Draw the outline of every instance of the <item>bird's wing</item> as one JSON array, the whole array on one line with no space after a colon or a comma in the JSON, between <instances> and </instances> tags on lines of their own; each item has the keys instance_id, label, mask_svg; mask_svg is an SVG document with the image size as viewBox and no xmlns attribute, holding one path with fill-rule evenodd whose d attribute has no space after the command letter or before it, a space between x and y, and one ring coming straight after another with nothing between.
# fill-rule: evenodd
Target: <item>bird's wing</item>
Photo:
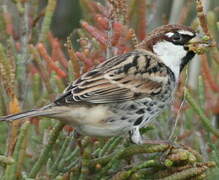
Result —
<instances>
[{"instance_id":1,"label":"bird's wing","mask_svg":"<svg viewBox=\"0 0 219 180\"><path fill-rule=\"evenodd\" d=\"M110 59L99 65L93 70L84 74L77 80L67 87L62 96L59 97L54 103L60 104L80 102L99 103L107 103L130 100L143 97L159 94L162 90L164 84L168 82L169 76L168 77L169 70L155 55L150 52L145 50L140 49L125 54L110 58Z\"/></svg>"}]
</instances>

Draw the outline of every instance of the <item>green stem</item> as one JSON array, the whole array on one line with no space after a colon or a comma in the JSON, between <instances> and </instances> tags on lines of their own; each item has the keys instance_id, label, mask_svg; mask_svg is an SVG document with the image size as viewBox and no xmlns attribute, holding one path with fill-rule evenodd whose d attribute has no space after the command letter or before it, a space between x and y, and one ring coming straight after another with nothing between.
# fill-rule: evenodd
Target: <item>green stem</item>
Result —
<instances>
[{"instance_id":1,"label":"green stem","mask_svg":"<svg viewBox=\"0 0 219 180\"><path fill-rule=\"evenodd\" d=\"M42 42L44 42L47 38L48 32L49 32L52 19L55 9L56 5L56 0L48 0L48 2L45 14L42 25L41 32L39 37L39 41Z\"/></svg>"},{"instance_id":2,"label":"green stem","mask_svg":"<svg viewBox=\"0 0 219 180\"><path fill-rule=\"evenodd\" d=\"M20 132L18 138L13 155L13 157L14 161L16 162L11 165L7 166L6 172L5 175L5 180L14 180L18 178L16 176L17 168L22 165L18 164L22 161L18 161L20 160L21 151L23 151L22 145L23 145L25 138L26 137L27 137L28 128L30 124L29 121L26 121L22 126L20 130Z\"/></svg>"},{"instance_id":3,"label":"green stem","mask_svg":"<svg viewBox=\"0 0 219 180\"><path fill-rule=\"evenodd\" d=\"M208 169L205 165L204 167L200 167L198 168L196 167L187 169L181 172L179 172L164 178L162 178L162 180L175 180L190 179L192 177L194 177L201 174L207 170ZM157 179L160 180L161 180L161 179Z\"/></svg>"},{"instance_id":4,"label":"green stem","mask_svg":"<svg viewBox=\"0 0 219 180\"><path fill-rule=\"evenodd\" d=\"M60 132L64 126L65 124L61 122L58 122L55 126L50 135L50 138L47 145L44 148L41 153L39 158L31 170L30 175L29 173L29 178L35 178L37 174L48 159L49 157L49 153L50 153L52 148L55 143L57 138L58 138Z\"/></svg>"},{"instance_id":5,"label":"green stem","mask_svg":"<svg viewBox=\"0 0 219 180\"><path fill-rule=\"evenodd\" d=\"M211 132L216 136L219 137L219 131L213 127L212 126L209 119L207 117L204 112L198 105L192 97L189 91L188 90L187 88L185 91L186 100L190 103L190 104L194 110L200 117L200 119L206 129Z\"/></svg>"},{"instance_id":6,"label":"green stem","mask_svg":"<svg viewBox=\"0 0 219 180\"><path fill-rule=\"evenodd\" d=\"M149 153L162 152L166 150L169 146L170 145L165 144L157 145L153 145L144 144L140 145L133 145L128 147L121 151L114 153L111 154L107 156L100 158L94 159L90 161L90 167L94 167L97 164L104 164L108 162L114 158L116 156L120 159L121 159L132 156L136 154L145 153Z\"/></svg>"},{"instance_id":7,"label":"green stem","mask_svg":"<svg viewBox=\"0 0 219 180\"><path fill-rule=\"evenodd\" d=\"M14 163L15 163L15 161L12 157L8 157L1 155L0 156L0 162L5 164L10 165Z\"/></svg>"},{"instance_id":8,"label":"green stem","mask_svg":"<svg viewBox=\"0 0 219 180\"><path fill-rule=\"evenodd\" d=\"M119 179L120 180L124 180L128 178L133 174L138 171L145 168L154 167L160 167L161 165L161 163L155 160L149 160L147 161L142 163L130 169L130 170L118 172L115 176L112 177L113 180Z\"/></svg>"},{"instance_id":9,"label":"green stem","mask_svg":"<svg viewBox=\"0 0 219 180\"><path fill-rule=\"evenodd\" d=\"M99 152L98 157L102 157L104 154L105 156L105 154L109 148L111 144L115 141L117 137L113 137L108 140L108 141Z\"/></svg>"},{"instance_id":10,"label":"green stem","mask_svg":"<svg viewBox=\"0 0 219 180\"><path fill-rule=\"evenodd\" d=\"M59 174L58 169L59 169L58 166L59 166L61 161L63 157L69 142L70 138L67 136L65 139L64 143L63 143L60 151L58 155L57 154L57 158L51 167L49 171L49 173L53 178L57 176Z\"/></svg>"},{"instance_id":11,"label":"green stem","mask_svg":"<svg viewBox=\"0 0 219 180\"><path fill-rule=\"evenodd\" d=\"M88 179L89 169L89 161L91 158L91 151L92 153L91 144L91 140L89 137L86 141L88 140L88 145L85 141L84 151L83 152L82 159L81 168L81 172L79 178L79 180L84 180Z\"/></svg>"}]
</instances>

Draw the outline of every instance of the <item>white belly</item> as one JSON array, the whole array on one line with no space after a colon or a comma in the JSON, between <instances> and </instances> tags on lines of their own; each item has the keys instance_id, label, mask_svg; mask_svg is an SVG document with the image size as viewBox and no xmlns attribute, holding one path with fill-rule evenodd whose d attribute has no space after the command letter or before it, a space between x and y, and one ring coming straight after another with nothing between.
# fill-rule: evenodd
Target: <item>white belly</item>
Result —
<instances>
[{"instance_id":1,"label":"white belly","mask_svg":"<svg viewBox=\"0 0 219 180\"><path fill-rule=\"evenodd\" d=\"M116 115L112 112L111 112L109 107L104 105L97 105L92 107L88 107L74 106L74 109L72 106L66 107L59 107L59 108L59 113L49 116L61 120L77 129L81 134L93 136L113 136L121 134L131 129L130 123L126 122L126 121L122 123L120 121L116 121L112 123L107 122L107 121L111 116ZM56 107L53 108L54 112Z\"/></svg>"},{"instance_id":2,"label":"white belly","mask_svg":"<svg viewBox=\"0 0 219 180\"><path fill-rule=\"evenodd\" d=\"M123 134L128 131L131 130L131 126L124 124L115 123L112 125L106 124L103 126L99 126L87 124L83 125L77 127L78 132L85 135L94 136L101 136L105 137L110 136L114 136Z\"/></svg>"}]
</instances>

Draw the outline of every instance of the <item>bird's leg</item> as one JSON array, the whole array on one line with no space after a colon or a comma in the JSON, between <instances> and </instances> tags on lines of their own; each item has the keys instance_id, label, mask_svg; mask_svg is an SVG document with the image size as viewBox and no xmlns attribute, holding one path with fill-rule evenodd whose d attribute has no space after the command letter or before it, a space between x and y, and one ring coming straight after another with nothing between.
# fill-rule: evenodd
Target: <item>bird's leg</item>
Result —
<instances>
[{"instance_id":1,"label":"bird's leg","mask_svg":"<svg viewBox=\"0 0 219 180\"><path fill-rule=\"evenodd\" d=\"M139 126L136 126L130 131L129 132L131 142L133 142L135 144L142 144L142 137L139 130Z\"/></svg>"}]
</instances>

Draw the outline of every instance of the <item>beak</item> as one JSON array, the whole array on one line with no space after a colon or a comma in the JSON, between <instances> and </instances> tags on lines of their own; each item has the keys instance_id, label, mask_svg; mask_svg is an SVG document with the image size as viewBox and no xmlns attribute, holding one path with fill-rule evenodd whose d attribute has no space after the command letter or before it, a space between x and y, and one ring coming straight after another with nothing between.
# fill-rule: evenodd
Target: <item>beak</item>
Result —
<instances>
[{"instance_id":1,"label":"beak","mask_svg":"<svg viewBox=\"0 0 219 180\"><path fill-rule=\"evenodd\" d=\"M206 48L211 46L212 42L212 40L208 39L210 38L206 36L200 37L198 35L196 36L187 42L189 43L185 44L187 45L185 46L189 48L189 51L192 51L198 54L202 54L206 52Z\"/></svg>"},{"instance_id":2,"label":"beak","mask_svg":"<svg viewBox=\"0 0 219 180\"><path fill-rule=\"evenodd\" d=\"M196 36L195 37L190 40L189 40L187 44L203 44L210 45L211 43L211 39L210 41L209 37L205 36L202 37Z\"/></svg>"},{"instance_id":3,"label":"beak","mask_svg":"<svg viewBox=\"0 0 219 180\"><path fill-rule=\"evenodd\" d=\"M190 40L189 40L187 44L198 44L202 41L201 40L199 37L195 36L195 37Z\"/></svg>"}]
</instances>

